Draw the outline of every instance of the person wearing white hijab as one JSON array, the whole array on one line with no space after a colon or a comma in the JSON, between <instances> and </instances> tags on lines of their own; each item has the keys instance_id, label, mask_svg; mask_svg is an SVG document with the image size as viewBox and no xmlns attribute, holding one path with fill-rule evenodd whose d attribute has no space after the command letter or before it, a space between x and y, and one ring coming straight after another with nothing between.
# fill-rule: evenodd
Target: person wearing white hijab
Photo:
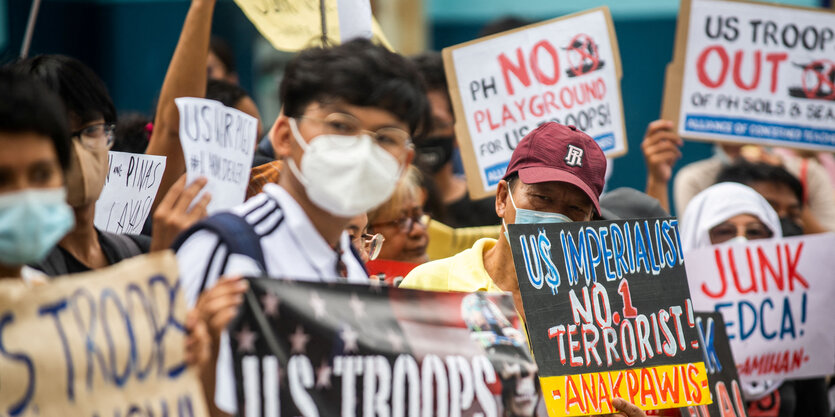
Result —
<instances>
[{"instance_id":1,"label":"person wearing white hijab","mask_svg":"<svg viewBox=\"0 0 835 417\"><path fill-rule=\"evenodd\" d=\"M737 183L726 182L713 185L695 196L688 205L681 220L682 249L685 253L689 250L701 248L728 241L723 237L728 237L726 231L719 228L720 225L728 229L727 223L738 216L745 215L752 216L767 228L768 236L761 236L765 230L755 227L747 227L745 234L739 234L729 237L735 241L752 240L765 237L782 238L782 231L778 215L767 201L751 187ZM748 223L753 222L749 218Z\"/></svg>"},{"instance_id":2,"label":"person wearing white hijab","mask_svg":"<svg viewBox=\"0 0 835 417\"><path fill-rule=\"evenodd\" d=\"M697 194L688 205L681 220L682 249L685 254L691 250L707 247L713 244L739 242L764 238L782 238L782 232L778 215L768 202L752 188L738 183L724 182L712 186ZM764 397L780 387L782 380L768 380L741 384L746 400L754 401Z\"/></svg>"}]
</instances>

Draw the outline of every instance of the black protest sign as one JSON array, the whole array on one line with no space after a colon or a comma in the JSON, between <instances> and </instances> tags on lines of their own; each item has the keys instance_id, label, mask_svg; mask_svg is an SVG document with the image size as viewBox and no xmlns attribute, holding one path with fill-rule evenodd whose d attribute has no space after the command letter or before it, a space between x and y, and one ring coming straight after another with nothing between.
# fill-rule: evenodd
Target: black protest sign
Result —
<instances>
[{"instance_id":1,"label":"black protest sign","mask_svg":"<svg viewBox=\"0 0 835 417\"><path fill-rule=\"evenodd\" d=\"M708 384L686 277L676 219L641 219L637 220L542 224L509 225L510 241L526 316L530 340L540 373L540 379L547 407L551 415L578 415L612 412L610 400L618 395L645 409L660 409L709 403Z\"/></svg>"},{"instance_id":2,"label":"black protest sign","mask_svg":"<svg viewBox=\"0 0 835 417\"><path fill-rule=\"evenodd\" d=\"M531 415L540 402L535 366L531 359L511 297L503 294L430 292L392 288L376 285L328 284L263 278L250 280L250 287L239 315L230 326L229 332L234 359L239 413L246 416L349 415L449 415L464 416Z\"/></svg>"},{"instance_id":3,"label":"black protest sign","mask_svg":"<svg viewBox=\"0 0 835 417\"><path fill-rule=\"evenodd\" d=\"M708 379L713 400L713 404L690 407L682 409L682 417L747 417L746 410L740 387L739 378L731 350L722 314L715 312L711 313L697 312L695 315L701 343L703 347L704 361L708 374Z\"/></svg>"}]
</instances>

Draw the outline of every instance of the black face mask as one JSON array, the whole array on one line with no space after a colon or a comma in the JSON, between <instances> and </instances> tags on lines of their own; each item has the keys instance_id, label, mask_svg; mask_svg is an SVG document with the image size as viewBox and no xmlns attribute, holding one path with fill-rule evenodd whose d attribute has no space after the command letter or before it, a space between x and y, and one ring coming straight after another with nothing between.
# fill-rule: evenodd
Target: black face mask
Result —
<instances>
[{"instance_id":1,"label":"black face mask","mask_svg":"<svg viewBox=\"0 0 835 417\"><path fill-rule=\"evenodd\" d=\"M797 236L804 234L802 227L791 218L780 218L780 223L783 234L784 237Z\"/></svg>"},{"instance_id":2,"label":"black face mask","mask_svg":"<svg viewBox=\"0 0 835 417\"><path fill-rule=\"evenodd\" d=\"M415 165L431 173L436 173L446 164L451 160L454 146L454 137L433 137L416 141L415 146L416 150L415 161Z\"/></svg>"}]
</instances>

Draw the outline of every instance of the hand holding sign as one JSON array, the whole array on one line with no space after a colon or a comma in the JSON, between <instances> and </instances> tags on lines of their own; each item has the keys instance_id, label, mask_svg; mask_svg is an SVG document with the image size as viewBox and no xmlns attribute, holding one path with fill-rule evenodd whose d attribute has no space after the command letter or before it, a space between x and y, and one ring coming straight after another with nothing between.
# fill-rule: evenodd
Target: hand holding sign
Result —
<instances>
[{"instance_id":1,"label":"hand holding sign","mask_svg":"<svg viewBox=\"0 0 835 417\"><path fill-rule=\"evenodd\" d=\"M206 192L197 200L199 193L207 184L206 178L201 177L185 188L186 177L185 173L171 188L160 203L153 216L153 230L151 246L151 251L164 250L170 248L177 235L189 228L193 224L207 216L206 208L211 200L211 194Z\"/></svg>"}]
</instances>

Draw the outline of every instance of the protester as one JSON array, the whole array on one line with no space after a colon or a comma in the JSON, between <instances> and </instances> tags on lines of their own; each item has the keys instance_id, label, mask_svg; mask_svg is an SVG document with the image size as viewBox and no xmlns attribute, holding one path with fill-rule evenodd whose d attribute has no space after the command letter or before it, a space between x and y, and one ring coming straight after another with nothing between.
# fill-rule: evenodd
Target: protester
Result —
<instances>
[{"instance_id":1,"label":"protester","mask_svg":"<svg viewBox=\"0 0 835 417\"><path fill-rule=\"evenodd\" d=\"M721 243L732 242L743 242L760 239L783 237L780 218L770 204L755 190L745 185L731 182L723 182L707 188L692 199L682 219L681 229L682 247L685 252ZM825 382L820 379L792 381L764 381L742 384L744 394L749 403L749 415L771 415L784 417L814 415L824 415L828 407L825 391Z\"/></svg>"},{"instance_id":2,"label":"protester","mask_svg":"<svg viewBox=\"0 0 835 417\"><path fill-rule=\"evenodd\" d=\"M177 255L181 266L181 277L187 300L193 304L200 292L215 285L221 275L249 273L316 281L368 282L368 276L345 231L352 218L380 205L390 197L414 156L409 139L428 125L428 106L421 77L408 60L368 41L357 40L327 49L314 48L303 51L288 65L281 87L283 110L270 131L273 147L283 160L278 184L266 184L262 192L226 214L214 216L179 238ZM218 352L217 383L212 407L214 413L234 413L236 409L234 381L229 346L224 343ZM249 234L250 239L244 239L248 250L230 246L223 236ZM225 323L210 328L215 335L223 330Z\"/></svg>"},{"instance_id":3,"label":"protester","mask_svg":"<svg viewBox=\"0 0 835 417\"><path fill-rule=\"evenodd\" d=\"M144 154L148 145L153 126L152 120L143 114L139 113L127 113L129 114L120 115L114 131L114 143L111 150L116 151L140 154Z\"/></svg>"},{"instance_id":4,"label":"protester","mask_svg":"<svg viewBox=\"0 0 835 417\"><path fill-rule=\"evenodd\" d=\"M70 165L66 176L67 200L74 212L75 226L35 267L50 276L82 272L103 267L148 251L150 247L150 238L136 235L118 235L100 231L94 227L95 203L104 185L108 169L108 151L113 143L113 131L116 120L115 108L102 81L86 66L73 58L57 55L44 55L14 63L15 70L31 75L45 84L60 97L66 109L71 135Z\"/></svg>"},{"instance_id":5,"label":"protester","mask_svg":"<svg viewBox=\"0 0 835 417\"><path fill-rule=\"evenodd\" d=\"M206 71L210 80L220 80L237 85L238 83L238 76L235 63L234 52L227 42L224 39L217 36L211 36L209 44L209 51L206 62Z\"/></svg>"},{"instance_id":6,"label":"protester","mask_svg":"<svg viewBox=\"0 0 835 417\"><path fill-rule=\"evenodd\" d=\"M104 185L108 169L108 151L113 143L113 128L115 121L115 108L102 81L87 67L79 61L69 57L58 55L42 55L15 63L12 67L17 72L30 75L42 82L59 96L64 105L71 132L70 166L66 177L67 201L74 210L75 226L41 262L32 266L50 276L54 276L94 270L149 251L167 247L172 242L161 240L168 236L175 235L182 230L163 230L166 224L179 224L175 222L165 222L155 229L159 231L153 239L140 235L115 234L99 230L94 226L95 204ZM204 211L211 197L207 194L192 205L177 206L186 211L172 211L167 214L175 217L189 216L191 211ZM183 191L194 196L205 185L205 181L197 181Z\"/></svg>"},{"instance_id":7,"label":"protester","mask_svg":"<svg viewBox=\"0 0 835 417\"><path fill-rule=\"evenodd\" d=\"M205 97L208 99L216 100L228 107L237 109L255 118L258 123L257 138L261 138L263 134L261 117L257 107L253 100L245 90L236 84L223 80L210 79L207 83Z\"/></svg>"},{"instance_id":8,"label":"protester","mask_svg":"<svg viewBox=\"0 0 835 417\"><path fill-rule=\"evenodd\" d=\"M674 202L678 213L684 212L691 198L715 182L716 177L723 166L727 165L740 158L783 165L785 169L801 181L804 187L804 201L808 208L803 214L804 222L809 224L818 223L827 231L835 231L835 193L824 169L819 164L804 164L802 159L795 157L774 155L757 146L747 145L747 146L723 144L716 146L714 156L710 158L690 164L679 170L674 179Z\"/></svg>"},{"instance_id":9,"label":"protester","mask_svg":"<svg viewBox=\"0 0 835 417\"><path fill-rule=\"evenodd\" d=\"M207 64L212 17L216 0L196 0L191 3L176 47L164 79L158 101L149 144L146 154L166 156L166 168L160 180L160 186L152 208L155 212L168 191L186 171L186 167L179 136L179 111L175 102L177 97L205 97L208 78L206 67Z\"/></svg>"},{"instance_id":10,"label":"protester","mask_svg":"<svg viewBox=\"0 0 835 417\"><path fill-rule=\"evenodd\" d=\"M600 218L607 220L617 220L639 218L650 218L669 217L669 213L662 207L658 200L644 193L629 187L621 187L603 194L600 198Z\"/></svg>"},{"instance_id":11,"label":"protester","mask_svg":"<svg viewBox=\"0 0 835 417\"><path fill-rule=\"evenodd\" d=\"M486 238L478 240L472 248L452 257L420 265L409 273L400 286L406 288L440 291L476 292L481 291L495 292L508 291L512 293L517 311L524 321L525 316L506 228L507 223L558 223L572 221L589 221L595 213L600 214L599 196L603 189L606 166L606 159L602 151L592 138L573 127L550 122L537 128L523 138L514 151L503 179L498 183L496 197L496 213L502 220L504 238L497 239ZM615 407L630 416L644 416L643 411L621 399L612 402ZM579 161L566 157L569 149L580 149Z\"/></svg>"},{"instance_id":12,"label":"protester","mask_svg":"<svg viewBox=\"0 0 835 417\"><path fill-rule=\"evenodd\" d=\"M411 58L422 74L427 86L427 94L432 114L432 129L427 136L415 141L416 152L415 163L432 181L434 190L440 200L441 211L432 213L434 219L454 228L496 225L500 222L495 213L495 197L473 200L469 197L466 180L453 172L453 153L458 147L455 137L453 112L441 54L436 52L428 52Z\"/></svg>"},{"instance_id":13,"label":"protester","mask_svg":"<svg viewBox=\"0 0 835 417\"><path fill-rule=\"evenodd\" d=\"M0 69L0 94L3 98L0 102L0 149L14 149L14 152L0 152L0 277L34 279L39 275L25 265L42 261L59 240L72 229L75 221L71 207L66 203L65 172L69 169L71 155L68 123L63 105L55 94L29 77L13 73L7 69Z\"/></svg>"},{"instance_id":14,"label":"protester","mask_svg":"<svg viewBox=\"0 0 835 417\"><path fill-rule=\"evenodd\" d=\"M670 212L669 191L669 182L672 177L672 171L675 163L681 156L680 148L683 144L682 139L675 132L673 123L665 120L656 120L649 124L641 147L647 168L647 174L646 194L652 196L657 200L664 211Z\"/></svg>"},{"instance_id":15,"label":"protester","mask_svg":"<svg viewBox=\"0 0 835 417\"><path fill-rule=\"evenodd\" d=\"M33 78L7 69L0 69L0 134L0 149L14 149L16 152L0 152L0 279L18 279L26 285L48 285L45 277L25 265L40 262L63 236L72 229L74 222L73 210L67 203L65 181L71 169L72 148L66 111L59 97ZM199 317L196 310L191 310L183 323L188 333L184 347L186 364L201 366L209 359L210 342L206 324Z\"/></svg>"},{"instance_id":16,"label":"protester","mask_svg":"<svg viewBox=\"0 0 835 417\"><path fill-rule=\"evenodd\" d=\"M414 166L410 166L406 175L398 185L390 199L377 208L368 213L368 231L372 234L379 233L383 235L386 243L379 253L379 259L391 260L419 264L424 263L428 261L426 249L428 244L427 226L428 218L422 211L422 195L418 170Z\"/></svg>"},{"instance_id":17,"label":"protester","mask_svg":"<svg viewBox=\"0 0 835 417\"><path fill-rule=\"evenodd\" d=\"M784 234L796 235L803 234L805 229L808 233L818 233L826 231L812 218L813 224L805 224L803 217L803 186L798 180L782 167L761 162L753 163L746 160L740 160L724 167L718 174L716 182L734 182L746 185L758 192L768 202L778 215Z\"/></svg>"}]
</instances>

